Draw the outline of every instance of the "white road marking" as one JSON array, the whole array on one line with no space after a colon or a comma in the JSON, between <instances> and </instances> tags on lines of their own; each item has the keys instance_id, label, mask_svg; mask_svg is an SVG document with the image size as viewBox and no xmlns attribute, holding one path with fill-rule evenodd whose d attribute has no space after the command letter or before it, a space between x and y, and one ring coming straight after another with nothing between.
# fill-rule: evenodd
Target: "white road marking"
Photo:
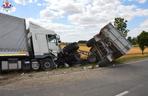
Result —
<instances>
[{"instance_id":1,"label":"white road marking","mask_svg":"<svg viewBox=\"0 0 148 96\"><path fill-rule=\"evenodd\" d=\"M123 96L129 93L129 91L125 91L121 93L114 96Z\"/></svg>"}]
</instances>

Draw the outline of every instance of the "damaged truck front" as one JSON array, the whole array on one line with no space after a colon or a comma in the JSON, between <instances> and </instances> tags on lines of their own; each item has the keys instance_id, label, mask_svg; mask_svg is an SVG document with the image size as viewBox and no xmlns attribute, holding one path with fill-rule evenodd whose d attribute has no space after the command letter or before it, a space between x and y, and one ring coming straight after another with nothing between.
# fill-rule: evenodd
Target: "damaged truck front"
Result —
<instances>
[{"instance_id":1,"label":"damaged truck front","mask_svg":"<svg viewBox=\"0 0 148 96\"><path fill-rule=\"evenodd\" d=\"M132 46L131 45L122 34L122 33L117 30L110 22L109 25L108 23L105 27L104 26L101 30L99 34L97 34L91 39L87 42L87 46L90 47L91 47L90 52L90 57L94 59L92 60L96 60L94 61L99 63L97 64L101 67L103 67L111 64L112 61L124 55L129 51Z\"/></svg>"}]
</instances>

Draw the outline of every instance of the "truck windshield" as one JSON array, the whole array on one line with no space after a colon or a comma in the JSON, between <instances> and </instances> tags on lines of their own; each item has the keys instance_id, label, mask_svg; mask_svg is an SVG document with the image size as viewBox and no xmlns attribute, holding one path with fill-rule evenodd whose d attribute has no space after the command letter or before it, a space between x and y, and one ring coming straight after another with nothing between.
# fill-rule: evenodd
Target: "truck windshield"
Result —
<instances>
[{"instance_id":1,"label":"truck windshield","mask_svg":"<svg viewBox=\"0 0 148 96\"><path fill-rule=\"evenodd\" d=\"M59 51L58 39L57 39L56 35L47 35L47 39L48 47L49 51L52 52L56 57L57 55L57 54Z\"/></svg>"},{"instance_id":2,"label":"truck windshield","mask_svg":"<svg viewBox=\"0 0 148 96\"><path fill-rule=\"evenodd\" d=\"M47 38L48 42L56 42L56 36L54 35L47 35Z\"/></svg>"}]
</instances>

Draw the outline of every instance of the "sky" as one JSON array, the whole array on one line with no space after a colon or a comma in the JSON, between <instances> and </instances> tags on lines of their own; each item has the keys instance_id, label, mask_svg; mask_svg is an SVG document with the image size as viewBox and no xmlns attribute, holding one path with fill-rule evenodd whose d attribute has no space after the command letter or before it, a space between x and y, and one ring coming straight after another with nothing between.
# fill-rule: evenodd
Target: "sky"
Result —
<instances>
[{"instance_id":1,"label":"sky","mask_svg":"<svg viewBox=\"0 0 148 96\"><path fill-rule=\"evenodd\" d=\"M148 0L8 0L12 5L13 7L7 12L4 11L2 7L1 7L0 12L1 13L9 14L15 16L23 18L25 18L27 22L31 21L38 24L43 27L47 29L53 30L59 35L60 35L62 41L65 42L76 42L80 40L88 40L94 36L95 34L99 33L100 29L104 26L110 22L113 23L114 19L114 18L119 17L126 18L124 19L128 20L127 27L130 31L128 32L128 36L135 37L140 34L143 30L148 32ZM0 5L2 6L4 0L0 0Z\"/></svg>"}]
</instances>

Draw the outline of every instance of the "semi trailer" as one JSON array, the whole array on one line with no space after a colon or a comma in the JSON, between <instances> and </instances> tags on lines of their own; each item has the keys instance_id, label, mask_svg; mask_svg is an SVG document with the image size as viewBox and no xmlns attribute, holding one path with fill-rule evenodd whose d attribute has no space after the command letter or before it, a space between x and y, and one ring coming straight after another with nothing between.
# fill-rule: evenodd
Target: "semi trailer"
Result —
<instances>
[{"instance_id":1,"label":"semi trailer","mask_svg":"<svg viewBox=\"0 0 148 96\"><path fill-rule=\"evenodd\" d=\"M119 31L110 23L108 24L102 28L98 34L97 34L87 42L87 46L90 47L91 47L90 52L89 59L94 62L97 62L99 66L103 67L111 64L112 61L124 55L130 50L132 46L130 42L126 39L122 33L122 32Z\"/></svg>"},{"instance_id":2,"label":"semi trailer","mask_svg":"<svg viewBox=\"0 0 148 96\"><path fill-rule=\"evenodd\" d=\"M60 40L59 36L53 31L52 30L48 30L34 23L30 22L28 28L26 28L26 24L25 19L0 13L0 69L1 71L16 70L35 70L44 69L42 70L51 69L57 66L56 65L54 61L56 59L57 55L60 51L61 50L59 46Z\"/></svg>"}]
</instances>

